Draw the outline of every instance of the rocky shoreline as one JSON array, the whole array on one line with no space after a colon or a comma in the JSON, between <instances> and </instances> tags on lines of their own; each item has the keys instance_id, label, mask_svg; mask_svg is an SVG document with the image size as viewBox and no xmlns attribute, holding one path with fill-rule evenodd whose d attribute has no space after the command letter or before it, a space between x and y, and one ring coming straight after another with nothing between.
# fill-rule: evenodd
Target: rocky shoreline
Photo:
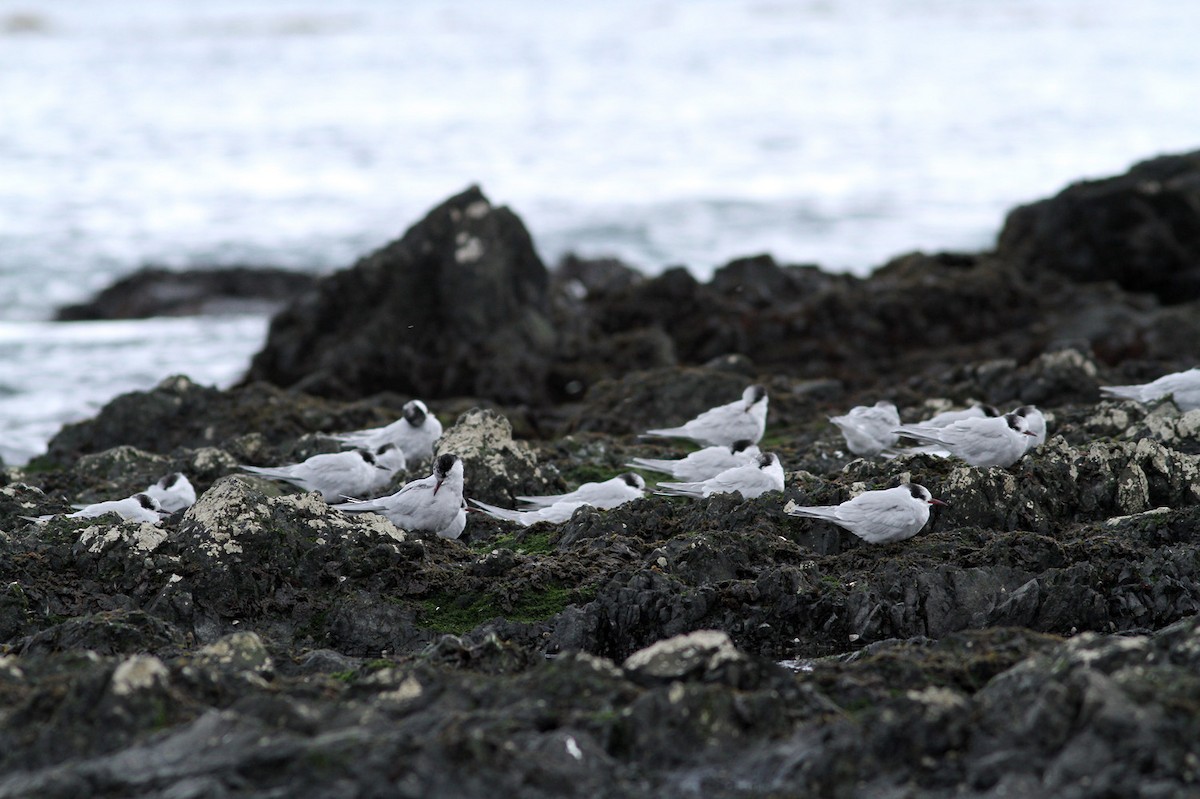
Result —
<instances>
[{"instance_id":1,"label":"rocky shoreline","mask_svg":"<svg viewBox=\"0 0 1200 799\"><path fill-rule=\"evenodd\" d=\"M1142 381L1197 364L1200 302L1189 290L1200 267L1200 154L1161 158L1013 212L993 253L900 256L865 280L747 257L701 284L680 269L647 279L615 262L572 260L547 270L516 215L472 189L440 205L399 240L309 288L279 315L244 384L221 392L178 377L113 401L91 420L62 429L45 456L0 478L0 755L0 796L945 796L1189 796L1200 786L1200 410L1099 399L1099 385ZM410 395L426 399L466 464L467 496L510 506L515 494L552 492L621 473L629 457L681 455L679 446L638 440L637 433L735 398L749 381L767 385L772 399L763 449L779 453L787 474L785 494L689 500L652 496L606 512L583 507L564 525L521 528L474 514L461 541L399 530L375 516L348 517L309 495L237 473L238 463L284 463L334 448L322 434L390 422ZM906 422L964 402L1035 403L1048 414L1050 440L1007 470L923 455L874 461L853 458L827 416L882 398L895 402ZM909 476L949 503L915 539L874 547L829 524L786 516L784 502L833 504L864 488L885 488ZM20 517L68 510L70 502L122 497L171 471L185 471L201 496L193 507L156 525L61 517L39 527Z\"/></svg>"}]
</instances>

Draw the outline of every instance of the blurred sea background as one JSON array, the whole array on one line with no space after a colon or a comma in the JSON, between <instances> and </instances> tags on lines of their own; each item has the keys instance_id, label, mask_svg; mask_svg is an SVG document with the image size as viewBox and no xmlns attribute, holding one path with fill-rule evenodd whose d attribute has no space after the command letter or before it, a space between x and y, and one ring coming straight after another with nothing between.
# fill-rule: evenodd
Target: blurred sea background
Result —
<instances>
[{"instance_id":1,"label":"blurred sea background","mask_svg":"<svg viewBox=\"0 0 1200 799\"><path fill-rule=\"evenodd\" d=\"M1121 172L1135 161L1200 145L1200 5L1167 0L581 0L570 2L430 0L211 0L202 4L180 0L0 0L0 456L11 466L37 454L61 424L88 416L117 393L150 387L172 373L223 386L236 380L264 339L267 318L243 316L62 323L48 322L57 306L79 301L146 263L181 269L241 263L330 272L395 238L437 203L473 183L523 217L548 265L567 253L615 256L649 273L682 264L703 278L733 257L767 252L783 263L807 263L864 274L902 252L988 249L1011 206L1053 194L1071 181Z\"/></svg>"}]
</instances>

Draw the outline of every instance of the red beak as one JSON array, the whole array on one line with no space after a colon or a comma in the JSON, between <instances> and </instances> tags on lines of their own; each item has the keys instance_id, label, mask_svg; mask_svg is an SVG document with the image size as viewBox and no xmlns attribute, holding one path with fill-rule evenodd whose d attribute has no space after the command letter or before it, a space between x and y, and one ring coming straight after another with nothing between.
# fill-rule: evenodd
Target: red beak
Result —
<instances>
[{"instance_id":1,"label":"red beak","mask_svg":"<svg viewBox=\"0 0 1200 799\"><path fill-rule=\"evenodd\" d=\"M1031 431L1023 431L1024 435L1030 436L1035 438L1037 434Z\"/></svg>"},{"instance_id":2,"label":"red beak","mask_svg":"<svg viewBox=\"0 0 1200 799\"><path fill-rule=\"evenodd\" d=\"M439 491L444 479L443 477L443 479L439 479L436 484L435 487L433 494L436 496L436 493Z\"/></svg>"},{"instance_id":3,"label":"red beak","mask_svg":"<svg viewBox=\"0 0 1200 799\"><path fill-rule=\"evenodd\" d=\"M929 504L934 505L949 507L949 504L939 499L933 498L929 499Z\"/></svg>"}]
</instances>

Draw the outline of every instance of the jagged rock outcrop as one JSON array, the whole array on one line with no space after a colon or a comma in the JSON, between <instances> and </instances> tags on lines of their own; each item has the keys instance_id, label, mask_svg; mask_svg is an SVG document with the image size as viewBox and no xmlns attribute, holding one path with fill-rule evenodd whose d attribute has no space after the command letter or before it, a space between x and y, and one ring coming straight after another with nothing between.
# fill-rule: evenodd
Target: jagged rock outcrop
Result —
<instances>
[{"instance_id":1,"label":"jagged rock outcrop","mask_svg":"<svg viewBox=\"0 0 1200 799\"><path fill-rule=\"evenodd\" d=\"M543 402L547 360L554 347L554 331L547 317L549 277L524 226L508 208L494 207L478 188L471 188L440 205L398 240L359 261L354 267L329 276L273 320L266 346L253 360L248 377L328 395L355 396L390 391L424 397L479 396L511 402Z\"/></svg>"}]
</instances>

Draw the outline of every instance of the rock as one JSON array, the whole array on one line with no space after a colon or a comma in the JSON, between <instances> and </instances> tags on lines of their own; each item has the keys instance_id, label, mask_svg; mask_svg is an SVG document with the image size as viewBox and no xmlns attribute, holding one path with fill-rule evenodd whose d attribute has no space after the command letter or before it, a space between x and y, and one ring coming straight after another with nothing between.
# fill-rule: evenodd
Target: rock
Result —
<instances>
[{"instance_id":1,"label":"rock","mask_svg":"<svg viewBox=\"0 0 1200 799\"><path fill-rule=\"evenodd\" d=\"M435 457L447 453L457 454L463 460L465 484L464 496L503 506L514 506L516 495L534 495L550 493L556 476L538 465L537 457L528 444L513 439L511 425L505 417L491 410L475 408L460 416L453 426L445 431L435 447Z\"/></svg>"},{"instance_id":2,"label":"rock","mask_svg":"<svg viewBox=\"0 0 1200 799\"><path fill-rule=\"evenodd\" d=\"M1050 271L1077 282L1114 281L1126 290L1152 293L1165 304L1187 302L1200 298L1200 157L1200 152L1181 155L1161 156L1135 165L1123 175L1073 184L1054 197L1016 208L1009 213L998 241L998 255L1019 265L1027 276Z\"/></svg>"},{"instance_id":3,"label":"rock","mask_svg":"<svg viewBox=\"0 0 1200 799\"><path fill-rule=\"evenodd\" d=\"M207 667L236 673L245 672L269 676L274 670L272 660L259 636L253 632L234 632L197 650L192 662L195 667L203 668Z\"/></svg>"},{"instance_id":4,"label":"rock","mask_svg":"<svg viewBox=\"0 0 1200 799\"><path fill-rule=\"evenodd\" d=\"M282 269L243 266L223 267L215 266L178 271L157 267L146 267L117 281L85 303L61 307L56 314L57 321L136 319L151 317L222 314L272 314L315 283L315 276Z\"/></svg>"},{"instance_id":5,"label":"rock","mask_svg":"<svg viewBox=\"0 0 1200 799\"><path fill-rule=\"evenodd\" d=\"M443 203L397 241L363 259L352 268L329 276L273 320L265 348L254 358L248 376L325 395L358 396L388 390L429 398L457 395L485 396L504 402L544 402L547 356L554 347L554 332L547 318L549 276L520 220L509 209L494 207L478 188L473 187Z\"/></svg>"},{"instance_id":6,"label":"rock","mask_svg":"<svg viewBox=\"0 0 1200 799\"><path fill-rule=\"evenodd\" d=\"M111 400L95 418L67 425L49 442L46 460L63 465L85 454L103 452L121 446L130 446L149 453L168 454L177 448L228 447L244 459L284 462L291 454L291 447L303 434L320 431L331 432L385 424L399 417L400 411L335 405L315 397L286 393L265 383L250 384L226 392L196 384L183 375L165 379L151 391L126 393ZM261 435L261 440L248 440L255 449L246 451L246 435Z\"/></svg>"},{"instance_id":7,"label":"rock","mask_svg":"<svg viewBox=\"0 0 1200 799\"><path fill-rule=\"evenodd\" d=\"M635 269L615 259L588 259L569 254L562 259L553 272L552 277L555 283L562 285L566 293L582 297L619 292L645 281L644 275Z\"/></svg>"}]
</instances>

